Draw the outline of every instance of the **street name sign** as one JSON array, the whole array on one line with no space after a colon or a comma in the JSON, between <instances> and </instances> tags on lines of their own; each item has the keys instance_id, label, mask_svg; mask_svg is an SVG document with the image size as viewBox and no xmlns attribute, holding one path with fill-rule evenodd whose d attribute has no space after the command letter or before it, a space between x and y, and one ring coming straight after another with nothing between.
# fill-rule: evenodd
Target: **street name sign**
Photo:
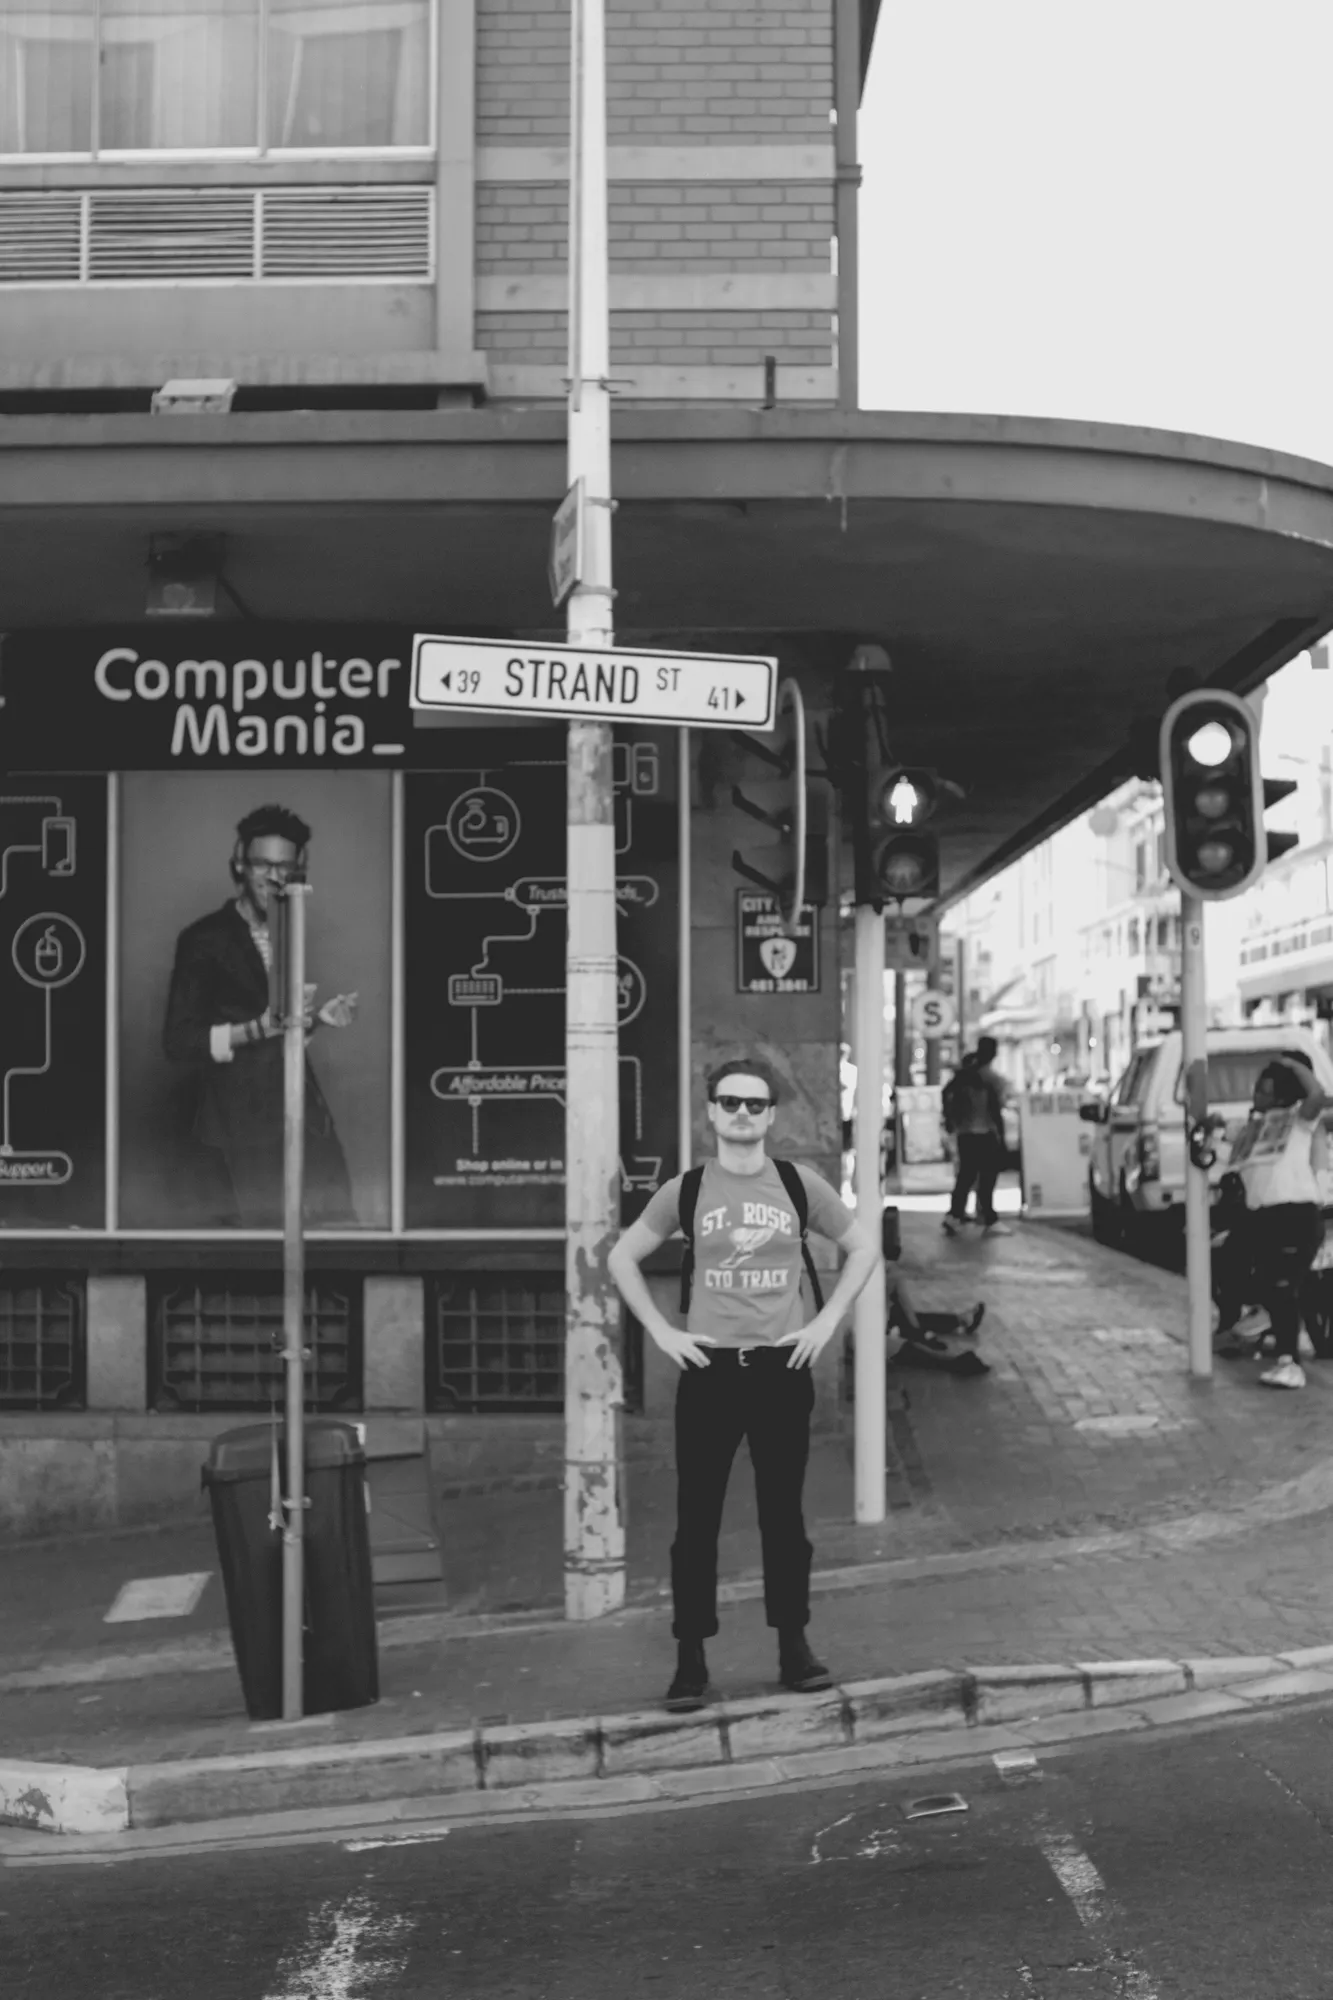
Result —
<instances>
[{"instance_id":1,"label":"street name sign","mask_svg":"<svg viewBox=\"0 0 1333 2000\"><path fill-rule=\"evenodd\" d=\"M778 672L776 658L582 647L418 635L414 639L411 702L414 709L507 715L550 716L766 731L774 727Z\"/></svg>"},{"instance_id":2,"label":"street name sign","mask_svg":"<svg viewBox=\"0 0 1333 2000\"><path fill-rule=\"evenodd\" d=\"M553 518L548 561L548 577L554 606L559 608L577 585L583 581L585 504L583 479L578 477L570 487Z\"/></svg>"}]
</instances>

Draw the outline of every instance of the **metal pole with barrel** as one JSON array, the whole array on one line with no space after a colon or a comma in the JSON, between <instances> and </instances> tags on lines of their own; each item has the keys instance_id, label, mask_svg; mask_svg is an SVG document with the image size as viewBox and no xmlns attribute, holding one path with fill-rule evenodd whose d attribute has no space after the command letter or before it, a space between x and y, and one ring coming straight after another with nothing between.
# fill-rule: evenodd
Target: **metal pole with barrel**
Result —
<instances>
[{"instance_id":1,"label":"metal pole with barrel","mask_svg":"<svg viewBox=\"0 0 1333 2000\"><path fill-rule=\"evenodd\" d=\"M304 1298L305 971L308 883L290 882L271 900L271 1008L283 1032L283 1319L285 1492L283 1498L282 1620L282 1719L300 1719L304 1702L304 1537L305 1515L304 1447L305 1353Z\"/></svg>"}]
</instances>

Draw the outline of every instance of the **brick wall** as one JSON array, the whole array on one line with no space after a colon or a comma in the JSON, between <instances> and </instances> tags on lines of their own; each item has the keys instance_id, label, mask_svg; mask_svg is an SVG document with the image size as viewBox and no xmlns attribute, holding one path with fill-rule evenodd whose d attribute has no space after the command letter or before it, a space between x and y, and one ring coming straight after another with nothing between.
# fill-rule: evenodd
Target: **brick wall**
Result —
<instances>
[{"instance_id":1,"label":"brick wall","mask_svg":"<svg viewBox=\"0 0 1333 2000\"><path fill-rule=\"evenodd\" d=\"M726 140L749 134L787 141L828 139L833 82L832 4L706 6L678 0L635 0L635 4L607 6L609 142L667 143L693 136ZM559 144L567 138L569 99L569 0L479 0L477 23L477 137L480 144Z\"/></svg>"},{"instance_id":2,"label":"brick wall","mask_svg":"<svg viewBox=\"0 0 1333 2000\"><path fill-rule=\"evenodd\" d=\"M624 395L653 395L654 370L673 369L671 396L755 396L765 356L774 355L789 399L831 400L835 392L831 260L834 225L830 115L833 85L832 0L782 6L687 4L687 0L635 0L608 6L608 140L611 148L610 241L612 279L652 278L652 301L613 304L612 351ZM489 356L496 395L559 396L564 359L563 312L552 314L550 292L523 294L522 280L563 280L568 247L563 163L551 154L568 143L568 0L478 0L477 139L481 152L476 212L478 277L518 285L503 301L482 299L476 342ZM736 303L686 296L672 309L671 278L735 276L753 281ZM799 298L780 283L799 274L814 281ZM804 148L801 170L783 166Z\"/></svg>"},{"instance_id":3,"label":"brick wall","mask_svg":"<svg viewBox=\"0 0 1333 2000\"><path fill-rule=\"evenodd\" d=\"M755 313L625 312L613 315L612 366L622 380L635 366L654 365L678 369L700 365L761 371L766 355L780 353L785 367L816 369L828 364L828 315L795 311ZM567 347L564 314L483 312L477 316L478 340L495 365L566 367ZM762 385L758 376L751 387L756 398Z\"/></svg>"}]
</instances>

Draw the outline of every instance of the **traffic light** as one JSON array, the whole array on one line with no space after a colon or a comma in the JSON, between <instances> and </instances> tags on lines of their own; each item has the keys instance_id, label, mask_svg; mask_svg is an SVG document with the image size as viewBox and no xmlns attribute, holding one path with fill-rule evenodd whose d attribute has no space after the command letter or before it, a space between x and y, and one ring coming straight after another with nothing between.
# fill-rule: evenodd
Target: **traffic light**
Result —
<instances>
[{"instance_id":1,"label":"traffic light","mask_svg":"<svg viewBox=\"0 0 1333 2000\"><path fill-rule=\"evenodd\" d=\"M774 897L790 935L801 922L801 910L795 906L798 885L802 907L823 905L828 895L828 817L825 790L812 784L807 767L805 710L797 682L790 678L781 683L778 698L778 715L792 711L792 732L779 751L741 732L732 732L732 740L769 767L774 776L760 780L755 788L765 795L763 803L749 797L733 784L731 794L733 807L775 831L779 839L760 850L760 858L769 868L753 866L737 849L732 852L733 870Z\"/></svg>"},{"instance_id":2,"label":"traffic light","mask_svg":"<svg viewBox=\"0 0 1333 2000\"><path fill-rule=\"evenodd\" d=\"M937 836L923 829L939 804L939 787L935 774L920 768L884 764L872 759L867 772L863 880L858 886L857 899L881 908L884 901L901 902L910 899L933 900L939 894L939 849Z\"/></svg>"},{"instance_id":3,"label":"traffic light","mask_svg":"<svg viewBox=\"0 0 1333 2000\"><path fill-rule=\"evenodd\" d=\"M1259 878L1268 861L1297 844L1297 835L1266 830L1263 812L1296 789L1292 780L1263 780L1259 768L1259 721L1242 698L1221 689L1196 689L1175 700L1161 721L1159 747L1169 872L1183 891L1202 899L1219 900L1238 895Z\"/></svg>"}]
</instances>

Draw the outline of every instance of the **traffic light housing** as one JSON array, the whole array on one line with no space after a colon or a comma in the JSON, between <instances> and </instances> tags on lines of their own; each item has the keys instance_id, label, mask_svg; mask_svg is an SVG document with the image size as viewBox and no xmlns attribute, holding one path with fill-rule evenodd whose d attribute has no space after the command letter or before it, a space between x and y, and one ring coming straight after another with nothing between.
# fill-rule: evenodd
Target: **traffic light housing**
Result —
<instances>
[{"instance_id":1,"label":"traffic light housing","mask_svg":"<svg viewBox=\"0 0 1333 2000\"><path fill-rule=\"evenodd\" d=\"M939 803L939 785L934 773L918 767L903 766L872 756L865 763L863 796L853 801L856 866L856 900L880 910L886 902L901 903L908 900L932 901L939 895L939 850L937 837L924 828Z\"/></svg>"},{"instance_id":2,"label":"traffic light housing","mask_svg":"<svg viewBox=\"0 0 1333 2000\"><path fill-rule=\"evenodd\" d=\"M1259 723L1246 701L1224 689L1198 689L1182 695L1163 715L1159 739L1160 771L1164 794L1168 872L1185 893L1207 900L1221 900L1240 894L1257 880L1270 860L1297 844L1297 835L1268 831L1264 824L1264 811L1296 789L1292 780L1264 780L1259 770Z\"/></svg>"},{"instance_id":3,"label":"traffic light housing","mask_svg":"<svg viewBox=\"0 0 1333 2000\"><path fill-rule=\"evenodd\" d=\"M828 895L828 814L824 789L813 784L808 770L805 709L798 684L790 677L779 685L778 716L790 709L793 720L791 735L777 750L742 732L731 732L732 740L777 775L759 781L759 788L772 803L753 800L733 784L731 794L733 807L776 832L779 840L761 849L759 859L780 871L776 875L751 863L738 849L732 851L732 867L736 873L774 897L788 935L794 934L802 920L802 908L823 905ZM795 907L799 887L801 908Z\"/></svg>"}]
</instances>

